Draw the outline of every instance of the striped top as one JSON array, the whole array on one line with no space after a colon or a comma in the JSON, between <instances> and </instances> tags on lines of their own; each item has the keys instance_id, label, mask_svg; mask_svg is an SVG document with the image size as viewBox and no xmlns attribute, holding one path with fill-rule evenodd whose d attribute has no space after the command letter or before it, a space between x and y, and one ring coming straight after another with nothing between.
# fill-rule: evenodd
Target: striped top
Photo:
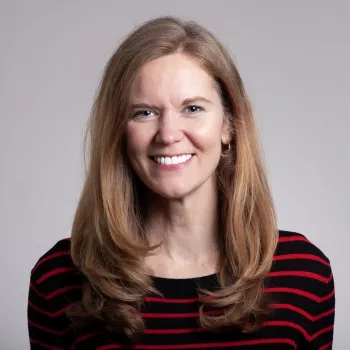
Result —
<instances>
[{"instance_id":1,"label":"striped top","mask_svg":"<svg viewBox=\"0 0 350 350\"><path fill-rule=\"evenodd\" d=\"M213 289L217 287L215 274L194 279L175 279L153 278L155 287L164 294L164 298L146 295L142 313L146 326L146 330L140 341L132 348L148 350L212 349L269 350L315 349L322 350L332 349L335 302L334 283L329 260L321 251L301 234L284 231L280 231L279 241L275 255L273 265L267 281L266 291L273 299L273 312L264 323L263 328L249 335L238 331L229 331L219 334L213 334L200 328L198 322L198 314L199 304L196 290L199 284L203 288ZM70 239L60 241L38 260L31 273L28 306L28 324L31 349L61 349L90 350L128 349L123 344L123 340L120 335L97 329L75 331L64 312L67 307L81 298L82 277L73 265L70 256Z\"/></svg>"}]
</instances>

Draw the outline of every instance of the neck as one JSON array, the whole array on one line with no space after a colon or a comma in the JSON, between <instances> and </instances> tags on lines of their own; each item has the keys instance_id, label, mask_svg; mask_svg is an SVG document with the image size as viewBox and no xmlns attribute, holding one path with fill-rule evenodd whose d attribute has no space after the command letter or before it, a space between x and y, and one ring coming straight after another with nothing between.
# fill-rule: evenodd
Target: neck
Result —
<instances>
[{"instance_id":1,"label":"neck","mask_svg":"<svg viewBox=\"0 0 350 350\"><path fill-rule=\"evenodd\" d=\"M213 262L213 256L218 254L219 246L218 232L219 230L219 217L217 187L213 185L213 181L209 180L201 189L184 198L172 200L153 195L152 194L147 207L147 232L150 245L162 244L154 251L155 255L164 257L170 261L182 264L199 264L204 261L209 259Z\"/></svg>"}]
</instances>

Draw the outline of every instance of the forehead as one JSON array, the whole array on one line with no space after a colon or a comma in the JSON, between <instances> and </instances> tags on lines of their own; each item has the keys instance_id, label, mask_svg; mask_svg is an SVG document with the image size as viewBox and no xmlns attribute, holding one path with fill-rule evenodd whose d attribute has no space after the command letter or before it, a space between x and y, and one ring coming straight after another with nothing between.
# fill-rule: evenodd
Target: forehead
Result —
<instances>
[{"instance_id":1,"label":"forehead","mask_svg":"<svg viewBox=\"0 0 350 350\"><path fill-rule=\"evenodd\" d=\"M206 95L205 97L210 98L212 94L216 92L216 86L213 79L200 65L196 59L183 54L173 54L161 57L146 63L141 69L137 76L132 88L131 95L132 100L148 98L159 98L167 95L174 99L179 98L187 98L196 95Z\"/></svg>"}]
</instances>

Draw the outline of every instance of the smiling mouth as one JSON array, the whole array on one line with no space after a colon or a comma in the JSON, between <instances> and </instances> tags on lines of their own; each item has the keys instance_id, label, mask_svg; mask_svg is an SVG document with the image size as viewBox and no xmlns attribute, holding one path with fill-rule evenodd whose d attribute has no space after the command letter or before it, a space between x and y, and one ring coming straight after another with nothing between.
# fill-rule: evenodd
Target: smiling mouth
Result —
<instances>
[{"instance_id":1,"label":"smiling mouth","mask_svg":"<svg viewBox=\"0 0 350 350\"><path fill-rule=\"evenodd\" d=\"M190 159L192 158L193 154L184 154L182 155L169 157L167 156L157 156L151 157L152 160L159 164L168 165L174 165L181 164L186 162Z\"/></svg>"}]
</instances>

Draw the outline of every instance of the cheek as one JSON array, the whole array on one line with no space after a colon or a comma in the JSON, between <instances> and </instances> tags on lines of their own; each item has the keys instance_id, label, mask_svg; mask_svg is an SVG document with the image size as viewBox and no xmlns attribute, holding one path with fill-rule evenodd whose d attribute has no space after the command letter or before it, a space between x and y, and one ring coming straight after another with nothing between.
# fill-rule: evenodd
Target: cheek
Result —
<instances>
[{"instance_id":1,"label":"cheek","mask_svg":"<svg viewBox=\"0 0 350 350\"><path fill-rule=\"evenodd\" d=\"M147 167L148 152L152 138L149 128L144 125L135 124L127 127L125 134L126 138L126 152L131 166L136 173L140 175L140 172L144 171L145 167Z\"/></svg>"},{"instance_id":2,"label":"cheek","mask_svg":"<svg viewBox=\"0 0 350 350\"><path fill-rule=\"evenodd\" d=\"M206 150L210 150L214 152L221 149L221 130L222 126L221 123L211 122L196 128L193 132L194 137L197 141L199 148L205 148Z\"/></svg>"},{"instance_id":3,"label":"cheek","mask_svg":"<svg viewBox=\"0 0 350 350\"><path fill-rule=\"evenodd\" d=\"M142 149L144 149L145 145L144 146L145 140L145 136L137 126L138 125L131 125L133 126L128 126L126 130L126 140L127 152L130 158L134 157L138 154L139 154Z\"/></svg>"}]
</instances>

